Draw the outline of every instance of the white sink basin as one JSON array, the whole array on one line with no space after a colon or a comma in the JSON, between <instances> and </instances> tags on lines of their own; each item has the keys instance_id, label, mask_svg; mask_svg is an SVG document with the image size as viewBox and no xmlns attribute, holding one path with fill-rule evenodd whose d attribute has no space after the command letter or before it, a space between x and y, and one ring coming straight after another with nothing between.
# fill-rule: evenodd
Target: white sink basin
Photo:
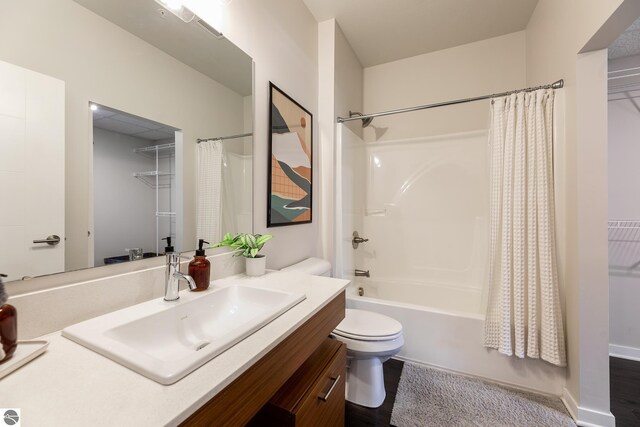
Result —
<instances>
[{"instance_id":1,"label":"white sink basin","mask_svg":"<svg viewBox=\"0 0 640 427\"><path fill-rule=\"evenodd\" d=\"M303 294L297 294L239 285L232 285L203 294L182 291L180 301L167 302L160 298L79 323L64 329L62 335L107 357L161 384L172 384L261 328L307 297Z\"/></svg>"}]
</instances>

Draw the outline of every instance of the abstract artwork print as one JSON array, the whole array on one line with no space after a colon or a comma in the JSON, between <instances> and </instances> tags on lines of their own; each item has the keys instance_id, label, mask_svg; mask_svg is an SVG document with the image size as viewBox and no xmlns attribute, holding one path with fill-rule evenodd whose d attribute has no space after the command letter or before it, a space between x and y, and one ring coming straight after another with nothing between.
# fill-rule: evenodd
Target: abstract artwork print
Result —
<instances>
[{"instance_id":1,"label":"abstract artwork print","mask_svg":"<svg viewBox=\"0 0 640 427\"><path fill-rule=\"evenodd\" d=\"M312 114L270 82L270 122L271 128L270 137L269 182L267 223L268 227L291 225L312 222Z\"/></svg>"}]
</instances>

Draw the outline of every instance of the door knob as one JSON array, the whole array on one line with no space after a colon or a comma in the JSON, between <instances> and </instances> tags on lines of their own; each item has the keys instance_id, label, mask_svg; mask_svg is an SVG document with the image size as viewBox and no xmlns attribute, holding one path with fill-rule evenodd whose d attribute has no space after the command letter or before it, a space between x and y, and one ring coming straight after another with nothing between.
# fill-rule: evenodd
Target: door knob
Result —
<instances>
[{"instance_id":1,"label":"door knob","mask_svg":"<svg viewBox=\"0 0 640 427\"><path fill-rule=\"evenodd\" d=\"M33 240L33 244L38 244L45 243L51 246L54 246L60 243L60 237L56 235L51 235L46 238L47 239Z\"/></svg>"}]
</instances>

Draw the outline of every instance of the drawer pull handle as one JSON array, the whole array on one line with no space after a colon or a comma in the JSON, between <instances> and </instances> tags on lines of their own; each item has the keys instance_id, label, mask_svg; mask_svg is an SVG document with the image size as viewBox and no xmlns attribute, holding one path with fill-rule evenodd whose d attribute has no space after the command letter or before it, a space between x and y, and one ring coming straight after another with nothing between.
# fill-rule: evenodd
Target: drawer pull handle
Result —
<instances>
[{"instance_id":1,"label":"drawer pull handle","mask_svg":"<svg viewBox=\"0 0 640 427\"><path fill-rule=\"evenodd\" d=\"M341 376L339 374L336 378L331 377L333 378L330 379L334 382L333 383L329 389L325 394L317 397L323 401L327 401L329 397L335 388L339 381Z\"/></svg>"}]
</instances>

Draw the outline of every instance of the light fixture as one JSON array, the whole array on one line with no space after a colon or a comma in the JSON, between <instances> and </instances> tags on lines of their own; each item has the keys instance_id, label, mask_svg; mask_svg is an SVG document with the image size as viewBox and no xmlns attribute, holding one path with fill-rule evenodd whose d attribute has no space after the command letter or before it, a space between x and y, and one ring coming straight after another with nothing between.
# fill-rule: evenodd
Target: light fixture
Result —
<instances>
[{"instance_id":1,"label":"light fixture","mask_svg":"<svg viewBox=\"0 0 640 427\"><path fill-rule=\"evenodd\" d=\"M194 12L189 9L183 4L183 0L155 0L156 4L157 3L176 16L186 23L191 22L196 16Z\"/></svg>"},{"instance_id":2,"label":"light fixture","mask_svg":"<svg viewBox=\"0 0 640 427\"><path fill-rule=\"evenodd\" d=\"M91 111L95 111L98 110L98 106L95 104L91 103L90 105L90 109Z\"/></svg>"}]
</instances>

